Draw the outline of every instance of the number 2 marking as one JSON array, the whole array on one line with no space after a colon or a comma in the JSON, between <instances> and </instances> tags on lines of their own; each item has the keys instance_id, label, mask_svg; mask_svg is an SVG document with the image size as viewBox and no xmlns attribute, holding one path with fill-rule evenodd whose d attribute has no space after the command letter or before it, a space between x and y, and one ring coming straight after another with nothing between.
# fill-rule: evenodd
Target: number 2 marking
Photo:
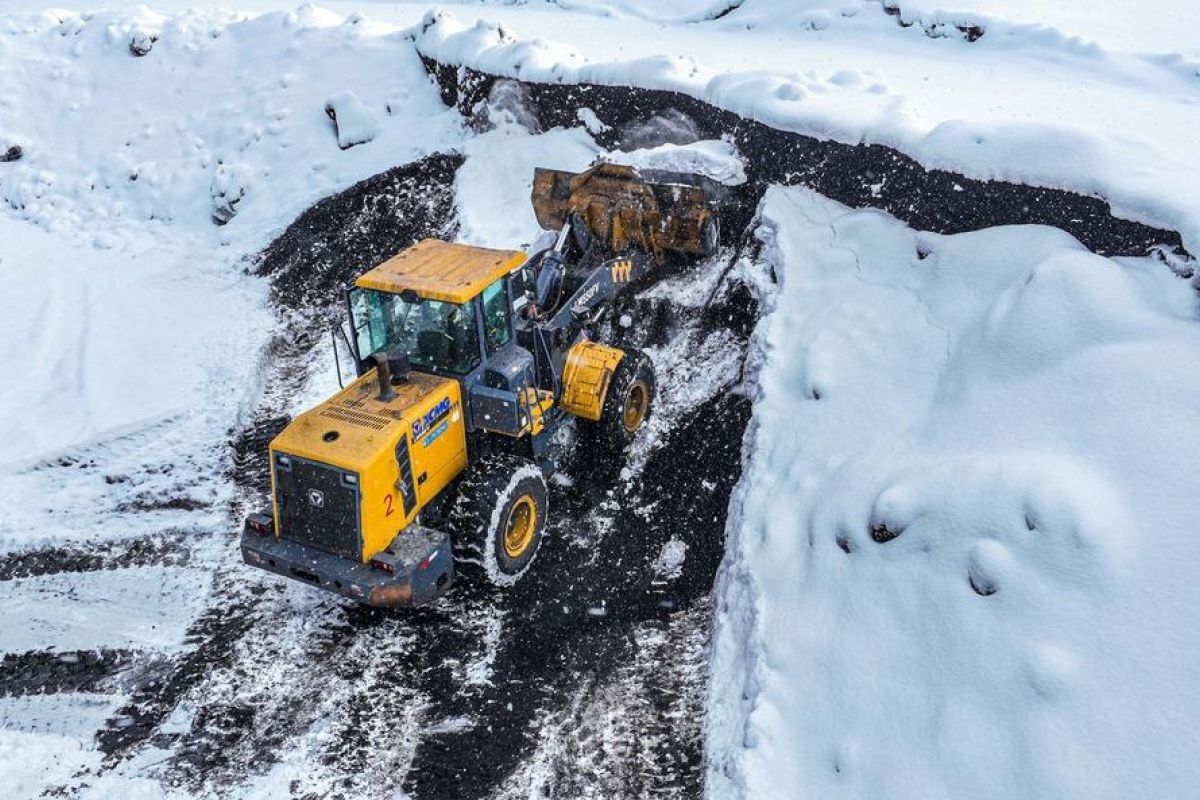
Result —
<instances>
[{"instance_id":1,"label":"number 2 marking","mask_svg":"<svg viewBox=\"0 0 1200 800\"><path fill-rule=\"evenodd\" d=\"M393 505L393 496L391 494L384 496L384 501L386 509L385 517L392 515L394 510Z\"/></svg>"}]
</instances>

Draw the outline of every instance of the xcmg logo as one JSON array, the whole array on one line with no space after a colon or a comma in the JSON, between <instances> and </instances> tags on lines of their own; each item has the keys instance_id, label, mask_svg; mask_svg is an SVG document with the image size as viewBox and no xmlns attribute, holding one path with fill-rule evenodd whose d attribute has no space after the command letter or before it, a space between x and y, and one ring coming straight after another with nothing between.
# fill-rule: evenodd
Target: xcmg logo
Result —
<instances>
[{"instance_id":1,"label":"xcmg logo","mask_svg":"<svg viewBox=\"0 0 1200 800\"><path fill-rule=\"evenodd\" d=\"M414 421L412 425L413 437L415 439L420 437L443 417L449 414L452 406L451 398L447 396L440 401L420 418Z\"/></svg>"}]
</instances>

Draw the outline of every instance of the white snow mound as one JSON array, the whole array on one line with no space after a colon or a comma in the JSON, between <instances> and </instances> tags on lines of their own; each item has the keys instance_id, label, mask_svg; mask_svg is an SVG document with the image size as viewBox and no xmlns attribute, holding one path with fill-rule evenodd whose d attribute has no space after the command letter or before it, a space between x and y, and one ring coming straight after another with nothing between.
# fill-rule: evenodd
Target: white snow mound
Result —
<instances>
[{"instance_id":1,"label":"white snow mound","mask_svg":"<svg viewBox=\"0 0 1200 800\"><path fill-rule=\"evenodd\" d=\"M1200 390L1200 338L1194 290L1151 259L1108 259L1093 255L1061 231L1034 226L999 228L951 236L917 233L877 210L851 211L806 191L772 189L764 202L761 234L778 286L757 275L768 313L755 336L762 363L745 473L733 507L710 691L710 787L715 797L921 798L1101 798L1190 796L1200 777L1194 720L1200 717L1194 654L1200 605L1194 526L1200 427L1191 405Z\"/></svg>"},{"instance_id":2,"label":"white snow mound","mask_svg":"<svg viewBox=\"0 0 1200 800\"><path fill-rule=\"evenodd\" d=\"M703 175L725 185L738 185L746 182L744 165L735 147L729 142L722 140L705 140L686 145L679 145L668 143L655 147L629 151L616 151L605 157L606 161L629 165L642 170L662 170Z\"/></svg>"},{"instance_id":3,"label":"white snow mound","mask_svg":"<svg viewBox=\"0 0 1200 800\"><path fill-rule=\"evenodd\" d=\"M336 127L339 147L344 150L356 145L369 142L377 136L380 130L379 116L365 105L353 92L348 91L339 93L327 100L325 107L326 113L331 119Z\"/></svg>"}]
</instances>

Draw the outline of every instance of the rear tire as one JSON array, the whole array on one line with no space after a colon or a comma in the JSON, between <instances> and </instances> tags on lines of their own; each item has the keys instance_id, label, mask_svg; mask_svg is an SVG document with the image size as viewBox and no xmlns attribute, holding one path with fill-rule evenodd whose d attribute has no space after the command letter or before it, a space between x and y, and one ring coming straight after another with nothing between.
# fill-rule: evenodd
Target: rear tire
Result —
<instances>
[{"instance_id":1,"label":"rear tire","mask_svg":"<svg viewBox=\"0 0 1200 800\"><path fill-rule=\"evenodd\" d=\"M457 572L461 574L485 580L497 586L511 586L526 572L537 554L545 527L548 509L548 488L541 470L528 459L508 454L493 454L482 458L464 476L449 517Z\"/></svg>"},{"instance_id":2,"label":"rear tire","mask_svg":"<svg viewBox=\"0 0 1200 800\"><path fill-rule=\"evenodd\" d=\"M618 364L610 383L599 422L584 422L584 426L590 435L609 452L616 453L623 451L650 417L656 393L656 383L653 364L644 353L636 349L627 349L624 356Z\"/></svg>"}]
</instances>

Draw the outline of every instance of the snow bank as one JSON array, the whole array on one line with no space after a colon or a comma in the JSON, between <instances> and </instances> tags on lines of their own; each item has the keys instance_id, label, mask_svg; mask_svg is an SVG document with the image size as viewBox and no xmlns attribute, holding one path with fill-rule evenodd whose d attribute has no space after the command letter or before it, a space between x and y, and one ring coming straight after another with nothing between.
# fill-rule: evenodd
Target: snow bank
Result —
<instances>
[{"instance_id":1,"label":"snow bank","mask_svg":"<svg viewBox=\"0 0 1200 800\"><path fill-rule=\"evenodd\" d=\"M1200 71L1179 51L1127 55L1036 25L987 19L988 34L971 43L959 27L969 28L977 17L923 11L937 35L933 37L901 25L876 2L749 0L734 12L710 23L664 27L594 19L588 35L563 23L555 31L556 44L519 36L511 24L461 23L448 13L429 14L416 41L420 52L440 61L530 81L627 85L682 92L774 127L847 143L867 142L892 146L930 168L948 169L977 179L1000 179L1066 189L1107 198L1120 216L1181 231L1190 250L1200 250L1200 164L1192 157L1194 131L1200 117L1196 96ZM549 27L527 17L537 34Z\"/></svg>"},{"instance_id":2,"label":"snow bank","mask_svg":"<svg viewBox=\"0 0 1200 800\"><path fill-rule=\"evenodd\" d=\"M650 148L625 152L617 150L604 158L608 161L629 165L642 170L660 170L703 175L724 185L733 186L745 183L746 179L744 164L735 147L729 142L722 140L697 141L689 145L664 144Z\"/></svg>"},{"instance_id":3,"label":"snow bank","mask_svg":"<svg viewBox=\"0 0 1200 800\"><path fill-rule=\"evenodd\" d=\"M241 394L234 387L214 385L215 377L229 378L253 366L257 360L255 343L264 335L267 320L261 288L233 273L218 259L147 244L118 253L75 245L18 221L0 218L0 265L6 286L0 302L0 339L11 344L0 356L0 369L6 377L0 385L0 469L19 467L36 459L169 420L204 414L209 404L234 401Z\"/></svg>"},{"instance_id":4,"label":"snow bank","mask_svg":"<svg viewBox=\"0 0 1200 800\"><path fill-rule=\"evenodd\" d=\"M1200 337L1193 289L1148 260L1099 258L1060 231L1028 225L946 236L917 233L879 211L851 211L805 191L772 189L764 201L761 230L767 264L747 269L769 311L755 335L761 363L747 469L734 505L710 691L710 789L715 797L1105 798L1190 796L1198 781L1194 647L1200 615L1193 500L1200 486L1194 467L1200 432L1190 403L1200 390Z\"/></svg>"},{"instance_id":5,"label":"snow bank","mask_svg":"<svg viewBox=\"0 0 1200 800\"><path fill-rule=\"evenodd\" d=\"M0 20L0 136L22 144L23 158L0 166L0 209L56 231L68 231L107 246L118 245L148 227L170 237L191 229L208 240L253 249L317 199L389 167L418 158L462 138L458 115L442 106L404 30L307 6L292 11L247 15L224 11L190 10L165 16L150 11L79 13L63 11L15 14ZM211 219L231 218L234 206L238 218L217 233ZM130 44L151 42L141 58L131 53ZM327 104L340 116L335 129L327 116Z\"/></svg>"}]
</instances>

